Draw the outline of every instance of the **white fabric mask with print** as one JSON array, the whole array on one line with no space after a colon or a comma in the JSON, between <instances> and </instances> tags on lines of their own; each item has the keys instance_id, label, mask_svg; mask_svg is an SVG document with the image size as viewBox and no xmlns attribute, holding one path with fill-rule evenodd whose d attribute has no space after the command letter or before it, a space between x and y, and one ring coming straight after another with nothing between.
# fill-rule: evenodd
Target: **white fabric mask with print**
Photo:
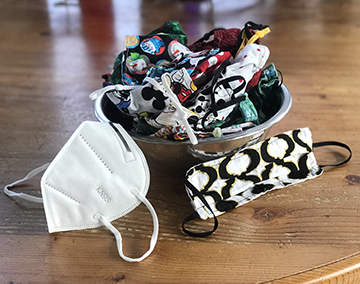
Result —
<instances>
[{"instance_id":1,"label":"white fabric mask with print","mask_svg":"<svg viewBox=\"0 0 360 284\"><path fill-rule=\"evenodd\" d=\"M244 148L234 154L201 163L190 168L186 174L185 187L195 212L184 219L182 227L186 234L196 237L206 237L212 234L218 227L218 216L245 204L270 191L290 186L319 176L325 167L331 167L343 165L351 159L352 153L350 147L340 142L334 141L326 141L313 143L311 130L306 127L282 133ZM349 152L349 156L341 162L336 164L318 165L315 156L313 149L325 146L335 146L343 148ZM187 230L184 225L197 218L205 219L213 218L214 226L211 231L199 232Z\"/></svg>"},{"instance_id":2,"label":"white fabric mask with print","mask_svg":"<svg viewBox=\"0 0 360 284\"><path fill-rule=\"evenodd\" d=\"M85 121L81 124L51 163L34 170L23 179L6 186L3 191L9 196L21 198L36 202L43 202L47 221L48 229L50 233L62 231L79 230L99 227L105 225L116 237L118 252L124 260L132 262L139 262L148 256L153 250L157 241L159 227L158 220L155 210L145 196L149 187L150 176L148 166L142 152L126 131L118 124ZM127 214L137 207L143 201L152 215L154 228L150 243L150 249L142 256L138 258L131 258L124 255L122 249L122 238L120 233L110 222ZM12 191L9 188L47 169L41 179L41 186L42 198Z\"/></svg>"}]
</instances>

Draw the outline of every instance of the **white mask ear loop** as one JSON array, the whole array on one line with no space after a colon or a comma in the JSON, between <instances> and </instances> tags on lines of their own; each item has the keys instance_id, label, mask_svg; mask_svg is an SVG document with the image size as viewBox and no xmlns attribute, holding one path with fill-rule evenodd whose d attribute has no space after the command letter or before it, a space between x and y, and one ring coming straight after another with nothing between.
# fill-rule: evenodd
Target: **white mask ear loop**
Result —
<instances>
[{"instance_id":1,"label":"white mask ear loop","mask_svg":"<svg viewBox=\"0 0 360 284\"><path fill-rule=\"evenodd\" d=\"M17 197L33 202L39 203L43 203L43 199L40 197L38 197L23 193L19 193L9 190L9 186L10 187L14 186L24 181L28 180L42 172L46 170L50 164L51 163L48 163L33 170L27 175L24 178L7 185L4 188L4 192L7 196L12 197Z\"/></svg>"},{"instance_id":2,"label":"white mask ear loop","mask_svg":"<svg viewBox=\"0 0 360 284\"><path fill-rule=\"evenodd\" d=\"M139 193L136 189L132 189L131 192L144 203L150 212L152 216L153 220L153 233L150 242L150 248L145 254L138 258L132 258L128 257L123 254L122 245L122 237L119 231L103 216L99 214L95 214L94 218L99 219L103 225L105 225L114 235L116 239L117 243L118 252L122 259L129 262L139 262L143 260L151 254L154 249L157 242L158 237L159 227L158 218L154 209L150 202L146 198L145 196Z\"/></svg>"},{"instance_id":3,"label":"white mask ear loop","mask_svg":"<svg viewBox=\"0 0 360 284\"><path fill-rule=\"evenodd\" d=\"M126 86L119 84L115 85L110 85L97 90L90 94L89 97L92 100L94 100L103 95L107 92L110 91L117 91L126 90L130 90L135 89L133 88L137 86Z\"/></svg>"}]
</instances>

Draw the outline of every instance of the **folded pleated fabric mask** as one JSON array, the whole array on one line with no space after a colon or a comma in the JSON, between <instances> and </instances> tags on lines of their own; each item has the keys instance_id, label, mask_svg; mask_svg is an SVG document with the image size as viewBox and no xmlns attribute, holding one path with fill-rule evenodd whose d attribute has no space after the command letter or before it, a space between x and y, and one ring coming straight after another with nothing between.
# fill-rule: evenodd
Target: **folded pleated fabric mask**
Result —
<instances>
[{"instance_id":1,"label":"folded pleated fabric mask","mask_svg":"<svg viewBox=\"0 0 360 284\"><path fill-rule=\"evenodd\" d=\"M218 224L217 216L253 200L269 191L285 187L317 177L322 174L324 166L318 165L313 151L313 147L330 146L338 146L347 149L350 154L346 160L339 164L330 166L339 166L349 161L351 157L351 149L345 144L334 141L327 141L312 144L312 135L309 128L302 128L280 134L246 148L235 154L199 164L189 169L186 174L185 187L195 212L183 220L183 232L191 236L200 237L210 236L217 228ZM184 227L189 222L198 218L203 219L214 218L214 226L211 231L201 232L193 232Z\"/></svg>"}]
</instances>

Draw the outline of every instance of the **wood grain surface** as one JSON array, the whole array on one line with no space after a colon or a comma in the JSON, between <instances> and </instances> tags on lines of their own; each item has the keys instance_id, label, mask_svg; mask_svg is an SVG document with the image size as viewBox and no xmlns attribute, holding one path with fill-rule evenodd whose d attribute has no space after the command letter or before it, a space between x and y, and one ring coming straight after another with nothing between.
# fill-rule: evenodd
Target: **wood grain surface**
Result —
<instances>
[{"instance_id":1,"label":"wood grain surface","mask_svg":"<svg viewBox=\"0 0 360 284\"><path fill-rule=\"evenodd\" d=\"M352 160L344 166L328 170L318 178L266 194L256 200L219 217L219 229L211 236L204 239L191 238L181 231L182 219L193 212L184 188L184 171L166 171L150 159L151 185L147 196L157 212L160 224L159 240L153 253L141 263L127 263L119 257L112 232L104 228L48 234L43 206L8 197L0 192L0 284L41 283L275 283L360 283L360 160L359 155L360 123L359 100L360 78L360 2L355 0L305 0L301 1L273 0L228 0L198 1L135 0L129 1L91 0L62 2L53 0L1 0L0 5L0 187L24 176L35 167L50 162L82 121L96 119L93 113L93 103L87 96L102 85L101 75L110 71L115 58L123 49L125 35L144 34L159 27L166 19L179 21L192 43L214 28L242 28L247 21L270 25L271 32L261 42L270 48L271 54L268 63L273 62L284 76L284 83L292 94L293 104L289 114L271 129L271 135L302 127L310 127L314 141L332 140L344 142L351 147L354 154ZM124 237L124 253L135 258L147 250L152 230L151 215L143 204L129 214L113 222ZM347 153L315 150L319 164L340 161ZM15 189L40 196L39 176ZM191 223L193 228L211 228L211 221L198 221Z\"/></svg>"}]
</instances>

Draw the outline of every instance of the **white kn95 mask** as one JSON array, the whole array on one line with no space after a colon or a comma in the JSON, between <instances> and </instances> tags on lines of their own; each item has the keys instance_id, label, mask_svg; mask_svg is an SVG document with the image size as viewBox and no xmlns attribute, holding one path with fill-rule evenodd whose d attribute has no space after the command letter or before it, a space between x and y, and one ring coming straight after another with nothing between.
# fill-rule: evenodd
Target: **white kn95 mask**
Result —
<instances>
[{"instance_id":1,"label":"white kn95 mask","mask_svg":"<svg viewBox=\"0 0 360 284\"><path fill-rule=\"evenodd\" d=\"M43 202L49 233L94 228L104 225L113 233L116 239L119 254L125 261L136 262L141 261L151 254L157 241L159 227L158 220L155 210L145 196L148 190L150 178L149 169L143 153L125 130L119 124L85 121L79 126L51 163L35 169L24 178L4 187L4 193L11 197L19 197L30 201ZM149 250L142 256L138 258L131 258L124 255L122 248L122 238L120 233L110 222L127 214L137 207L142 201L151 213L153 221L153 233L151 238ZM9 188L38 174L46 169L41 179L41 188L42 198L12 191Z\"/></svg>"}]
</instances>

